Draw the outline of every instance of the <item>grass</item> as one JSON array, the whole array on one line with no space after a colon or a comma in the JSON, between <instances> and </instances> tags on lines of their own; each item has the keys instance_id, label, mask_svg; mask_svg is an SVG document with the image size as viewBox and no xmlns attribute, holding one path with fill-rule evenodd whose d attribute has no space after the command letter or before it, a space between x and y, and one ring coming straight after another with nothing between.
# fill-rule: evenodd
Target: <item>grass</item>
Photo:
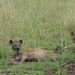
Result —
<instances>
[{"instance_id":1,"label":"grass","mask_svg":"<svg viewBox=\"0 0 75 75\"><path fill-rule=\"evenodd\" d=\"M66 52L62 55L57 55L58 57L59 62L55 63L48 62L40 64L39 65L35 63L35 64L33 63L26 65L21 66L19 65L9 66L9 68L6 64L5 57L7 56L11 56L13 55L13 51L11 50L11 46L9 45L9 41L10 39L14 40L18 40L22 39L24 43L23 43L22 47L25 49L34 48L38 48L47 49L52 51L53 50L58 46L60 46L61 48L62 42L65 42L66 46L67 45L73 44L72 43L70 32L73 31L75 31L75 1L73 0L40 0L0 0L0 67L1 72L3 70L10 70L16 73L17 68L21 67L20 68L22 69L24 66L25 70L31 68L32 68L36 70L33 75L44 75L44 74L43 70L45 65L49 65L46 67L49 73L49 69L53 69L51 68L56 67L58 68L58 72L57 70L56 75L60 75L60 74L62 71L63 70L59 68L60 63L62 63L66 61L67 60L74 60L75 56L73 55L71 55L71 48L64 51ZM41 69L41 71L37 71L40 69ZM12 73L9 75L13 75ZM12 70L11 68L12 66Z\"/></svg>"}]
</instances>

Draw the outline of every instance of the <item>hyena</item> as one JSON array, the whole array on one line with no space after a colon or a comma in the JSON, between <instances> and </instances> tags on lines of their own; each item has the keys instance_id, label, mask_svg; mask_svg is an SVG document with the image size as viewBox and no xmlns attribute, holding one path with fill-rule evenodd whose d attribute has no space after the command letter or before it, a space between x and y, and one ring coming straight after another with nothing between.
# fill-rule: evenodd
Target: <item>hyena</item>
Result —
<instances>
[{"instance_id":1,"label":"hyena","mask_svg":"<svg viewBox=\"0 0 75 75\"><path fill-rule=\"evenodd\" d=\"M75 33L73 32L71 32L72 40L74 44L75 42Z\"/></svg>"},{"instance_id":2,"label":"hyena","mask_svg":"<svg viewBox=\"0 0 75 75\"><path fill-rule=\"evenodd\" d=\"M12 59L15 61L20 61L21 59L22 53L20 53L21 47L21 46L23 43L23 41L22 40L16 41L14 41L10 40L9 43L12 47L12 50L16 52L16 53L13 57ZM25 61L26 62L31 62L36 61L37 63L37 60L36 59L31 57L32 56L28 56L27 60L26 58Z\"/></svg>"},{"instance_id":3,"label":"hyena","mask_svg":"<svg viewBox=\"0 0 75 75\"><path fill-rule=\"evenodd\" d=\"M21 49L21 45L23 41L22 40L21 41L14 41L14 42L13 41L12 42L9 41L10 44L12 45L12 49L15 50L17 53L15 57L18 60L20 59L20 64L22 64L24 61L36 61L39 62L39 61L46 61L49 58L49 59L52 59L53 61L56 61L56 54L47 50L43 50L43 49L29 49L29 50L23 50L20 54L19 51ZM21 55L19 56L19 54ZM18 47L18 50L17 47ZM20 48L20 49L19 48ZM17 58L18 58L18 59Z\"/></svg>"}]
</instances>

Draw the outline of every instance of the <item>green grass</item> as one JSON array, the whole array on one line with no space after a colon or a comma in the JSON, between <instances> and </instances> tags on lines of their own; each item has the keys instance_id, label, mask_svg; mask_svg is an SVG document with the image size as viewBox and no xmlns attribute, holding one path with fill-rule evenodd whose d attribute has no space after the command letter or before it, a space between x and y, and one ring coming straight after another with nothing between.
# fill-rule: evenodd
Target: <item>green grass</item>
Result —
<instances>
[{"instance_id":1,"label":"green grass","mask_svg":"<svg viewBox=\"0 0 75 75\"><path fill-rule=\"evenodd\" d=\"M13 52L10 45L9 46L9 41L10 39L14 40L18 40L22 39L24 43L23 43L22 47L25 49L34 48L38 48L47 49L52 51L53 50L58 46L60 46L61 48L62 42L65 42L66 46L67 45L73 44L72 43L70 32L73 31L75 31L75 1L73 0L0 0L0 70L3 71L9 70L11 69L11 73L13 69L13 74L14 72L16 73L17 68L21 67L20 68L22 69L23 68L27 69L32 68L36 70L32 75L44 75L44 71L43 73L44 67L45 65L49 65L44 69L47 69L48 71L54 67L58 68L58 72L57 70L56 75L60 75L61 71L62 72L63 74L62 69L59 68L60 64L61 63L65 62L67 60L74 60L75 58L74 53L72 56L71 52L72 48L67 49L67 51L65 48L65 53L61 55L57 55L58 57L59 62L55 63L48 62L40 64L39 65L35 63L36 64L32 63L27 65L19 66L21 65L7 66L7 64L5 58L7 56L12 56L13 54ZM41 69L41 71L37 71L40 69ZM10 75L13 75L12 72ZM10 68L12 67L12 69Z\"/></svg>"}]
</instances>

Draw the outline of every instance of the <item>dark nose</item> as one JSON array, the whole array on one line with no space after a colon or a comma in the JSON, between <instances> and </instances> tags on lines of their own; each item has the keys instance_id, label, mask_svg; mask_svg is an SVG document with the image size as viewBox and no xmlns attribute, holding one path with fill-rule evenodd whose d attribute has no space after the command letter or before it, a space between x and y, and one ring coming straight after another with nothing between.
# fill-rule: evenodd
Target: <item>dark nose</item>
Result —
<instances>
[{"instance_id":1,"label":"dark nose","mask_svg":"<svg viewBox=\"0 0 75 75\"><path fill-rule=\"evenodd\" d=\"M16 49L19 50L19 48Z\"/></svg>"}]
</instances>

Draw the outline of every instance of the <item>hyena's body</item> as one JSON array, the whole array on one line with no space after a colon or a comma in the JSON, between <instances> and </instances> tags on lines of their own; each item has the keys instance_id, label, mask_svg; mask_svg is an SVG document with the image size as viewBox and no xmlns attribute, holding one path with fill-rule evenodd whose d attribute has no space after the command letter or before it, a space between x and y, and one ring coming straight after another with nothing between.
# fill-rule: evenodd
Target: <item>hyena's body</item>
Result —
<instances>
[{"instance_id":1,"label":"hyena's body","mask_svg":"<svg viewBox=\"0 0 75 75\"><path fill-rule=\"evenodd\" d=\"M16 55L14 56L15 60L18 60L16 61L20 60L20 63L23 63L25 61L38 61L36 62L41 61L46 61L47 59L51 59L55 61L56 61L56 57L55 53L51 52L47 50L37 49L33 49L25 50L19 53L19 51L21 48L22 40L18 41L14 41L14 43L11 39L9 42L12 46L12 48L15 52L16 50Z\"/></svg>"},{"instance_id":2,"label":"hyena's body","mask_svg":"<svg viewBox=\"0 0 75 75\"><path fill-rule=\"evenodd\" d=\"M53 59L51 60L56 61L56 57L55 53L51 52L47 50L37 49L29 49L31 50L26 50L22 52L21 60L20 63L22 63L27 59L32 59L33 61L33 59L39 62L40 61L46 61L48 59Z\"/></svg>"}]
</instances>

